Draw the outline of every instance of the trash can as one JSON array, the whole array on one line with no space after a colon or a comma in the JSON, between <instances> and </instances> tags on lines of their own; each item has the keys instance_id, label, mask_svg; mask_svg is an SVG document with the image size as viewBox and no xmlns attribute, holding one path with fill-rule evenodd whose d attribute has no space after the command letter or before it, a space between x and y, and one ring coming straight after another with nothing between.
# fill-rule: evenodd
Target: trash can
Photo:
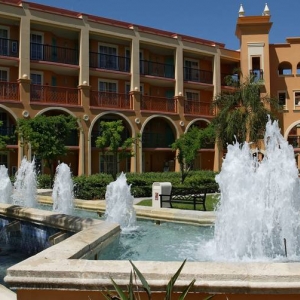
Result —
<instances>
[{"instance_id":1,"label":"trash can","mask_svg":"<svg viewBox=\"0 0 300 300\"><path fill-rule=\"evenodd\" d=\"M169 203L164 202L163 205L162 207L161 205L160 197L159 195L161 194L170 195L171 193L172 186L170 182L154 182L152 185L152 206L153 208L170 207Z\"/></svg>"}]
</instances>

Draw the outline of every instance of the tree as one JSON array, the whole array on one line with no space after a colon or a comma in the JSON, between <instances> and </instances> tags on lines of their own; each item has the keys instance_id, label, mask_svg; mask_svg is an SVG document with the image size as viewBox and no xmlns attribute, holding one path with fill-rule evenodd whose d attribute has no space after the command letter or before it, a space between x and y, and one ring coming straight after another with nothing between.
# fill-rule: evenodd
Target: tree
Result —
<instances>
[{"instance_id":1,"label":"tree","mask_svg":"<svg viewBox=\"0 0 300 300\"><path fill-rule=\"evenodd\" d=\"M102 152L104 161L108 162L108 157L112 155L112 166L111 173L115 181L118 171L118 167L121 161L127 158L132 157L136 154L135 153L132 148L134 144L135 146L140 140L140 136L138 135L134 138L130 137L125 139L121 136L124 130L124 128L122 120L115 121L102 121L100 124L100 134L96 140L96 147L100 148Z\"/></svg>"},{"instance_id":2,"label":"tree","mask_svg":"<svg viewBox=\"0 0 300 300\"><path fill-rule=\"evenodd\" d=\"M256 142L264 136L265 127L268 119L269 114L273 120L275 117L273 112L278 112L279 107L277 99L268 97L268 95L261 97L260 90L262 86L261 82L256 80L255 76L251 76L243 82L234 80L231 80L229 84L232 86L232 90L228 92L222 92L215 97L212 105L216 115L212 122L215 129L217 141L222 147L226 147L227 144L236 141L240 143L247 141Z\"/></svg>"},{"instance_id":3,"label":"tree","mask_svg":"<svg viewBox=\"0 0 300 300\"><path fill-rule=\"evenodd\" d=\"M183 183L189 172L192 168L197 155L198 151L204 144L215 140L215 135L213 127L209 126L204 129L200 129L194 125L185 133L178 138L171 146L174 151L177 151L177 155L176 157L180 166L181 178L181 183Z\"/></svg>"},{"instance_id":4,"label":"tree","mask_svg":"<svg viewBox=\"0 0 300 300\"><path fill-rule=\"evenodd\" d=\"M51 183L54 176L54 161L60 156L66 155L67 151L66 142L72 131L78 128L76 119L72 116L59 115L55 116L51 116L39 115L32 119L18 119L17 130L21 143L26 146L30 145L34 155L41 158L50 169Z\"/></svg>"},{"instance_id":5,"label":"tree","mask_svg":"<svg viewBox=\"0 0 300 300\"><path fill-rule=\"evenodd\" d=\"M9 141L9 136L0 134L0 151L5 149L7 144L8 139ZM0 120L0 130L3 124L2 120L1 122Z\"/></svg>"}]
</instances>

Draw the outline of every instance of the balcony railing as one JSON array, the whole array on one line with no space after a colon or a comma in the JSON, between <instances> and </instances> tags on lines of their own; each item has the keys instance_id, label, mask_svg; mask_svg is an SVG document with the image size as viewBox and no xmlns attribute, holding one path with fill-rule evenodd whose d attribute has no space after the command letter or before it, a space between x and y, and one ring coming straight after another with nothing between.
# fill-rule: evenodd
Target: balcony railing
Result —
<instances>
[{"instance_id":1,"label":"balcony railing","mask_svg":"<svg viewBox=\"0 0 300 300\"><path fill-rule=\"evenodd\" d=\"M31 87L30 101L32 102L59 104L76 105L80 105L80 97L79 90L76 88L67 88L63 87L51 86L38 85L32 84Z\"/></svg>"},{"instance_id":2,"label":"balcony railing","mask_svg":"<svg viewBox=\"0 0 300 300\"><path fill-rule=\"evenodd\" d=\"M211 110L211 103L209 102L204 102L189 100L185 100L184 103L184 111L186 114L199 115L203 115L212 116L213 114Z\"/></svg>"},{"instance_id":3,"label":"balcony railing","mask_svg":"<svg viewBox=\"0 0 300 300\"><path fill-rule=\"evenodd\" d=\"M184 80L187 81L197 82L201 83L212 84L213 82L213 74L211 71L196 69L192 68L184 67Z\"/></svg>"},{"instance_id":4,"label":"balcony railing","mask_svg":"<svg viewBox=\"0 0 300 300\"><path fill-rule=\"evenodd\" d=\"M90 91L90 104L91 106L100 107L110 108L123 109L130 109L132 108L131 101L131 96L128 94L122 94L114 92L113 92L112 92Z\"/></svg>"},{"instance_id":5,"label":"balcony railing","mask_svg":"<svg viewBox=\"0 0 300 300\"><path fill-rule=\"evenodd\" d=\"M159 111L164 112L169 112L176 113L177 111L176 103L175 99L171 98L148 96L142 95L141 98L141 110Z\"/></svg>"},{"instance_id":6,"label":"balcony railing","mask_svg":"<svg viewBox=\"0 0 300 300\"><path fill-rule=\"evenodd\" d=\"M261 69L251 69L253 70L249 70L250 76L254 79L255 83L257 81L263 80L264 78L263 74L263 70Z\"/></svg>"},{"instance_id":7,"label":"balcony railing","mask_svg":"<svg viewBox=\"0 0 300 300\"><path fill-rule=\"evenodd\" d=\"M19 55L19 45L17 40L6 39L4 38L0 38L0 56L18 57Z\"/></svg>"},{"instance_id":8,"label":"balcony railing","mask_svg":"<svg viewBox=\"0 0 300 300\"><path fill-rule=\"evenodd\" d=\"M130 72L130 58L106 54L91 52L90 53L90 68L96 68L126 72Z\"/></svg>"},{"instance_id":9,"label":"balcony railing","mask_svg":"<svg viewBox=\"0 0 300 300\"><path fill-rule=\"evenodd\" d=\"M32 60L43 61L47 61L65 64L78 65L79 57L79 53L78 49L74 49L63 47L54 46L42 44L35 43L31 43L30 46L30 59Z\"/></svg>"},{"instance_id":10,"label":"balcony railing","mask_svg":"<svg viewBox=\"0 0 300 300\"><path fill-rule=\"evenodd\" d=\"M17 137L17 135L15 131L16 130L16 126L14 125L10 126L0 126L0 135L3 136L8 136L8 140L6 141L5 141L7 145L16 145L18 140Z\"/></svg>"},{"instance_id":11,"label":"balcony railing","mask_svg":"<svg viewBox=\"0 0 300 300\"><path fill-rule=\"evenodd\" d=\"M18 83L10 82L6 82L0 81L0 100L8 100L19 101L19 85Z\"/></svg>"},{"instance_id":12,"label":"balcony railing","mask_svg":"<svg viewBox=\"0 0 300 300\"><path fill-rule=\"evenodd\" d=\"M173 135L172 134L160 133L148 132L144 132L142 136L142 146L146 148L171 148L171 144L174 143L175 140Z\"/></svg>"},{"instance_id":13,"label":"balcony railing","mask_svg":"<svg viewBox=\"0 0 300 300\"><path fill-rule=\"evenodd\" d=\"M140 60L140 74L143 75L147 75L159 77L170 78L174 78L175 76L175 69L174 65L168 64L159 63L145 60Z\"/></svg>"}]
</instances>

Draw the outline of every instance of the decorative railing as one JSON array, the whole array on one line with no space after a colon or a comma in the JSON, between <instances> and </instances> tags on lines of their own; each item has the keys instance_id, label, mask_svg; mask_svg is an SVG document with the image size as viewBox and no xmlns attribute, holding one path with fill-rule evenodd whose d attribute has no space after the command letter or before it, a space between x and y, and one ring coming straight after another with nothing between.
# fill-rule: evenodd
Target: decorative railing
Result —
<instances>
[{"instance_id":1,"label":"decorative railing","mask_svg":"<svg viewBox=\"0 0 300 300\"><path fill-rule=\"evenodd\" d=\"M119 71L124 72L130 72L130 58L106 54L91 52L90 53L90 68L95 68L111 70Z\"/></svg>"},{"instance_id":2,"label":"decorative railing","mask_svg":"<svg viewBox=\"0 0 300 300\"><path fill-rule=\"evenodd\" d=\"M263 80L264 78L263 74L263 70L261 69L251 69L253 70L249 70L250 75L254 80L255 81Z\"/></svg>"},{"instance_id":3,"label":"decorative railing","mask_svg":"<svg viewBox=\"0 0 300 300\"><path fill-rule=\"evenodd\" d=\"M31 86L30 101L33 102L59 104L76 105L80 105L80 97L79 90L76 88L68 88L64 87L50 86L38 85L32 84Z\"/></svg>"},{"instance_id":4,"label":"decorative railing","mask_svg":"<svg viewBox=\"0 0 300 300\"><path fill-rule=\"evenodd\" d=\"M184 111L186 114L199 115L203 115L212 116L213 114L212 110L211 109L211 103L209 102L204 102L188 100L185 100L184 103Z\"/></svg>"},{"instance_id":5,"label":"decorative railing","mask_svg":"<svg viewBox=\"0 0 300 300\"><path fill-rule=\"evenodd\" d=\"M18 83L10 82L1 82L0 80L0 100L6 100L19 101L19 85Z\"/></svg>"},{"instance_id":6,"label":"decorative railing","mask_svg":"<svg viewBox=\"0 0 300 300\"><path fill-rule=\"evenodd\" d=\"M196 69L192 68L184 67L184 80L187 81L197 82L201 83L212 84L213 82L213 74L211 71Z\"/></svg>"},{"instance_id":7,"label":"decorative railing","mask_svg":"<svg viewBox=\"0 0 300 300\"><path fill-rule=\"evenodd\" d=\"M172 142L173 144L175 140L173 134L148 132L144 132L142 136L142 146L145 148L171 148Z\"/></svg>"},{"instance_id":8,"label":"decorative railing","mask_svg":"<svg viewBox=\"0 0 300 300\"><path fill-rule=\"evenodd\" d=\"M16 145L18 140L16 130L16 126L14 125L10 125L12 126L0 126L0 135L3 136L7 136L8 138L9 139L5 141L7 145Z\"/></svg>"},{"instance_id":9,"label":"decorative railing","mask_svg":"<svg viewBox=\"0 0 300 300\"><path fill-rule=\"evenodd\" d=\"M131 109L132 107L131 100L131 96L128 94L123 94L112 92L91 91L90 94L90 104L91 106L100 107L110 108L123 109Z\"/></svg>"},{"instance_id":10,"label":"decorative railing","mask_svg":"<svg viewBox=\"0 0 300 300\"><path fill-rule=\"evenodd\" d=\"M54 46L35 43L31 43L30 46L30 59L32 60L43 61L47 61L65 64L78 65L79 59L79 53L78 49L74 49L63 47Z\"/></svg>"},{"instance_id":11,"label":"decorative railing","mask_svg":"<svg viewBox=\"0 0 300 300\"><path fill-rule=\"evenodd\" d=\"M0 56L18 57L19 55L19 44L17 40L6 39L4 38L0 38Z\"/></svg>"},{"instance_id":12,"label":"decorative railing","mask_svg":"<svg viewBox=\"0 0 300 300\"><path fill-rule=\"evenodd\" d=\"M175 78L175 66L170 64L166 64L160 63L144 60L140 60L140 74L143 75L147 75L159 77L170 78Z\"/></svg>"},{"instance_id":13,"label":"decorative railing","mask_svg":"<svg viewBox=\"0 0 300 300\"><path fill-rule=\"evenodd\" d=\"M141 110L149 110L154 111L169 112L176 113L177 110L176 103L175 99L171 98L160 97L156 97L152 96L142 95L141 98Z\"/></svg>"}]
</instances>

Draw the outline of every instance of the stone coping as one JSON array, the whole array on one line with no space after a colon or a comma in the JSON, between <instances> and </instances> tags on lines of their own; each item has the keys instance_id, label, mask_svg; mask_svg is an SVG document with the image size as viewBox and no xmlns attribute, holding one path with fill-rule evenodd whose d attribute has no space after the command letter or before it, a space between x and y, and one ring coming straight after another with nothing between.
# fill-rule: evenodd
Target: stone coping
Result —
<instances>
[{"instance_id":1,"label":"stone coping","mask_svg":"<svg viewBox=\"0 0 300 300\"><path fill-rule=\"evenodd\" d=\"M5 280L14 289L38 289L79 290L100 290L104 287L113 288L110 278L114 279L118 284L124 288L128 285L130 272L132 268L129 261L108 261L88 260L84 258L94 255L112 240L119 232L119 225L98 221L58 244L51 247L9 268ZM184 267L175 285L175 292L195 279L196 281L192 291L206 293L263 294L300 294L300 263L284 262L279 263L265 262L249 262L245 263L233 262L187 262ZM133 262L145 277L151 287L151 291L165 291L166 284L175 273L182 262L138 261ZM42 219L39 215L50 214L43 211L34 210L34 218ZM0 204L0 211L10 211L9 205Z\"/></svg>"}]
</instances>

